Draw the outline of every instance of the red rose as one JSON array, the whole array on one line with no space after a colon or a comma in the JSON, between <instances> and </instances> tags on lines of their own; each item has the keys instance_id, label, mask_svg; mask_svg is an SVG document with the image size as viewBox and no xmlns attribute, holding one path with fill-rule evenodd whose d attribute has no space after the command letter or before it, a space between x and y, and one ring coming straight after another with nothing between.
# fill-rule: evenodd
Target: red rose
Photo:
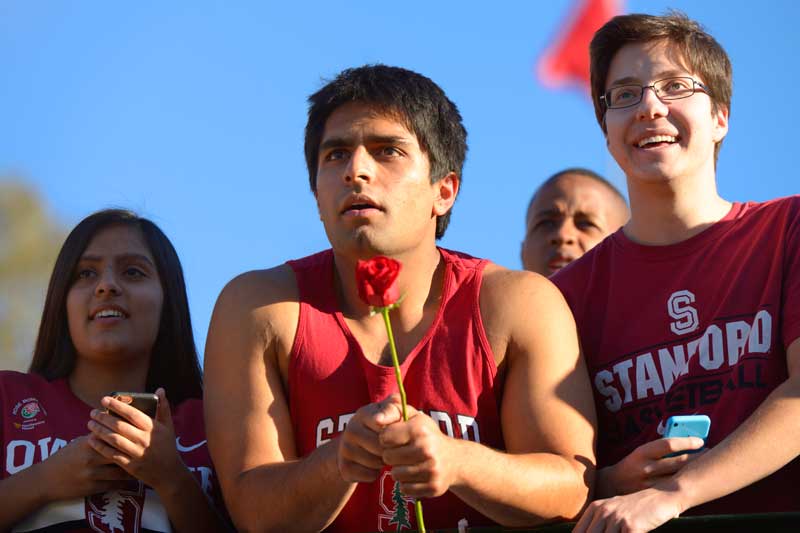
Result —
<instances>
[{"instance_id":1,"label":"red rose","mask_svg":"<svg viewBox=\"0 0 800 533\"><path fill-rule=\"evenodd\" d=\"M390 310L398 305L399 291L396 282L402 265L399 261L383 256L377 256L367 261L359 260L356 267L355 275L359 296L365 303L379 311L382 315L387 332L395 375L401 402L403 420L408 420L406 407L407 403L405 390L403 386L402 374L392 331L390 317ZM422 502L418 500L414 502L418 528L421 533L425 533Z\"/></svg>"},{"instance_id":2,"label":"red rose","mask_svg":"<svg viewBox=\"0 0 800 533\"><path fill-rule=\"evenodd\" d=\"M399 297L399 291L396 282L401 266L399 261L382 256L377 256L368 260L359 260L356 269L356 279L359 295L364 302L373 307L386 307L396 302Z\"/></svg>"}]
</instances>

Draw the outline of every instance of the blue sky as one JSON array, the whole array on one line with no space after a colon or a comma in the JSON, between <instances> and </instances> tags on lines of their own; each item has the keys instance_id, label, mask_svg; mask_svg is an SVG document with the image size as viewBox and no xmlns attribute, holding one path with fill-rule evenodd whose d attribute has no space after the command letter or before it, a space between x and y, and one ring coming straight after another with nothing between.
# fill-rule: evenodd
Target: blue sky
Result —
<instances>
[{"instance_id":1,"label":"blue sky","mask_svg":"<svg viewBox=\"0 0 800 533\"><path fill-rule=\"evenodd\" d=\"M272 266L322 249L327 243L308 185L302 150L307 96L343 68L378 62L406 67L432 77L459 106L469 133L470 147L461 190L443 246L486 257L511 268L520 268L519 245L524 229L524 212L531 193L548 175L568 166L588 166L624 188L624 178L606 150L588 98L580 89L546 90L535 77L536 62L568 16L574 0L539 2L411 2L392 4L359 1L343 3L301 2L39 2L0 0L0 175L20 176L41 194L55 218L70 227L92 211L109 206L130 207L158 223L175 243L185 268L196 336L201 351L215 298L228 279L243 271ZM795 26L800 9L794 1L627 1L626 12L662 13L668 8L678 8L703 23L728 51L734 65L734 93L729 134L721 152L717 179L723 196L731 200L759 200L799 193L795 168L794 124L800 121L797 99L800 45Z\"/></svg>"}]
</instances>

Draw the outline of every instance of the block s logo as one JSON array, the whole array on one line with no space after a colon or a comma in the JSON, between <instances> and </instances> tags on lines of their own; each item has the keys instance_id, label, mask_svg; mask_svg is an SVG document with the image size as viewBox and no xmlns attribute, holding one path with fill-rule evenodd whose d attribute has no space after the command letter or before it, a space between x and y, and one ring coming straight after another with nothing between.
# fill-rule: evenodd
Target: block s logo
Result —
<instances>
[{"instance_id":1,"label":"block s logo","mask_svg":"<svg viewBox=\"0 0 800 533\"><path fill-rule=\"evenodd\" d=\"M699 328L699 322L697 310L689 304L695 303L695 295L691 292L687 290L675 291L669 298L667 305L669 316L676 320L670 323L670 330L677 335L681 335L689 333Z\"/></svg>"}]
</instances>

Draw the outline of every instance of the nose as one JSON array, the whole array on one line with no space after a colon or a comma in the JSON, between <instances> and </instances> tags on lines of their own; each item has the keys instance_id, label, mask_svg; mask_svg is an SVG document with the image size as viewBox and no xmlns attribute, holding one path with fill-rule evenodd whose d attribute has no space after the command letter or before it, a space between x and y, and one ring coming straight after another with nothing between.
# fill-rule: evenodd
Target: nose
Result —
<instances>
[{"instance_id":1,"label":"nose","mask_svg":"<svg viewBox=\"0 0 800 533\"><path fill-rule=\"evenodd\" d=\"M666 116L669 110L668 106L660 99L656 93L655 88L651 86L647 86L643 88L642 100L637 105L637 117L640 119L651 119Z\"/></svg>"},{"instance_id":2,"label":"nose","mask_svg":"<svg viewBox=\"0 0 800 533\"><path fill-rule=\"evenodd\" d=\"M95 296L115 296L120 294L121 290L116 274L110 267L106 269L102 270L95 287Z\"/></svg>"},{"instance_id":3,"label":"nose","mask_svg":"<svg viewBox=\"0 0 800 533\"><path fill-rule=\"evenodd\" d=\"M344 178L346 182L354 182L358 180L367 181L371 181L374 176L374 159L365 146L357 146L351 153L345 171Z\"/></svg>"},{"instance_id":4,"label":"nose","mask_svg":"<svg viewBox=\"0 0 800 533\"><path fill-rule=\"evenodd\" d=\"M576 236L575 226L568 220L561 220L551 233L550 240L551 245L575 244Z\"/></svg>"}]
</instances>

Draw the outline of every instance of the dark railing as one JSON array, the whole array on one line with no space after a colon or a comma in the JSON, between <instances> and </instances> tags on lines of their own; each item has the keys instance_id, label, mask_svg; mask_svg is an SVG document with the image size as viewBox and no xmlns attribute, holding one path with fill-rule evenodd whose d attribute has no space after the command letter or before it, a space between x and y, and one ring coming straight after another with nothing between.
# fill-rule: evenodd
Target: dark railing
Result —
<instances>
[{"instance_id":1,"label":"dark railing","mask_svg":"<svg viewBox=\"0 0 800 533\"><path fill-rule=\"evenodd\" d=\"M795 533L800 532L800 512L776 513L737 515L718 515L683 517L674 519L655 530L659 533L716 532L744 532ZM576 523L561 523L537 528L525 529L495 527L467 528L468 533L566 533L571 531ZM458 529L436 529L435 533L457 533ZM434 533L434 530L428 530L428 533Z\"/></svg>"}]
</instances>

